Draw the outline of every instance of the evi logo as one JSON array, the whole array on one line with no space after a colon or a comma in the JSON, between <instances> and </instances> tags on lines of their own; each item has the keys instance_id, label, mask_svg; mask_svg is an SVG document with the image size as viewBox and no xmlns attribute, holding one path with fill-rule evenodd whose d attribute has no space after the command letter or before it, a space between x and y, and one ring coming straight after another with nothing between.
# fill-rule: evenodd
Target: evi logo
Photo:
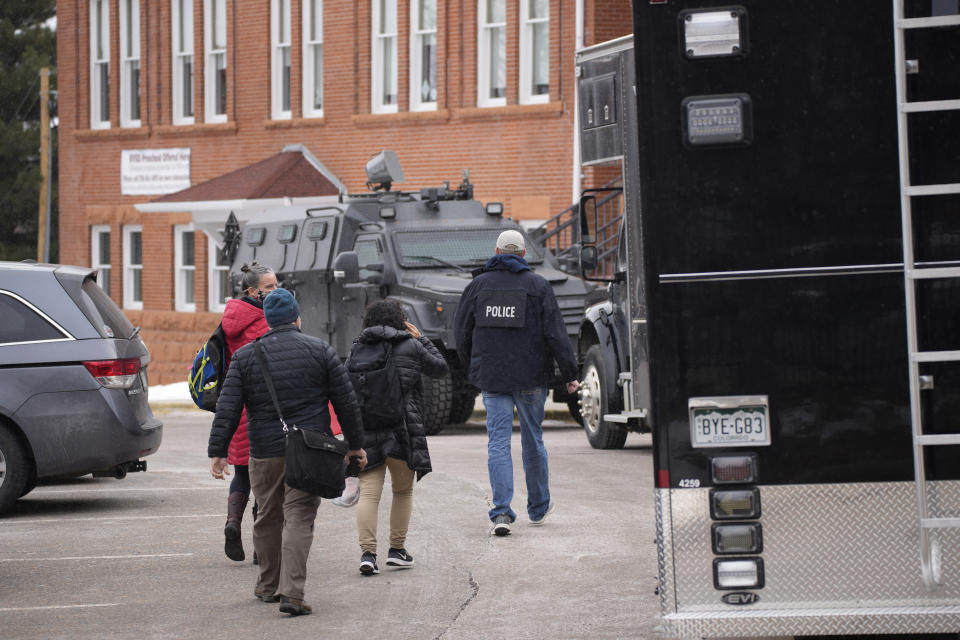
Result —
<instances>
[{"instance_id":1,"label":"evi logo","mask_svg":"<svg viewBox=\"0 0 960 640\"><path fill-rule=\"evenodd\" d=\"M757 602L761 599L758 594L750 592L732 592L722 596L722 601L731 605L749 605Z\"/></svg>"}]
</instances>

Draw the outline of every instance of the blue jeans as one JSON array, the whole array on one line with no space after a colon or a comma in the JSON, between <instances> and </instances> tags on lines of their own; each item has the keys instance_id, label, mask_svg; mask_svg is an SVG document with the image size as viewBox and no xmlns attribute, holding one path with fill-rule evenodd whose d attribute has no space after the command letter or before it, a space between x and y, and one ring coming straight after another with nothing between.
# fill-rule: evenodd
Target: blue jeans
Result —
<instances>
[{"instance_id":1,"label":"blue jeans","mask_svg":"<svg viewBox=\"0 0 960 640\"><path fill-rule=\"evenodd\" d=\"M487 415L486 422L488 434L488 469L493 495L493 507L489 512L490 520L501 514L507 514L513 522L517 516L510 506L513 495L513 467L511 453L511 440L513 424L513 411L515 405L519 416L521 435L522 457L528 495L527 508L528 517L535 520L541 518L547 511L550 501L548 481L548 456L542 437L542 424L547 391L543 386L529 390L499 393L483 391L482 396Z\"/></svg>"}]
</instances>

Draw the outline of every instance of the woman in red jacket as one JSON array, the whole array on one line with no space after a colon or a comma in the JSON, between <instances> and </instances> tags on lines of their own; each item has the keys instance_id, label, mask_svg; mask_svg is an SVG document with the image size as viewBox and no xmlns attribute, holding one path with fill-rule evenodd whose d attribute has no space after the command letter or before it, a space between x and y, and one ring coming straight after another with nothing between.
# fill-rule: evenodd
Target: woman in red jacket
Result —
<instances>
[{"instance_id":1,"label":"woman in red jacket","mask_svg":"<svg viewBox=\"0 0 960 640\"><path fill-rule=\"evenodd\" d=\"M230 354L269 331L262 307L263 297L278 286L276 275L269 267L254 262L241 268L244 297L227 301L222 320L222 325ZM229 445L228 463L234 466L235 471L228 499L228 516L224 530L225 540L225 554L233 561L244 561L245 555L242 545L240 525L248 501L251 488L248 471L249 445L247 434L247 418L244 410L237 430Z\"/></svg>"}]
</instances>

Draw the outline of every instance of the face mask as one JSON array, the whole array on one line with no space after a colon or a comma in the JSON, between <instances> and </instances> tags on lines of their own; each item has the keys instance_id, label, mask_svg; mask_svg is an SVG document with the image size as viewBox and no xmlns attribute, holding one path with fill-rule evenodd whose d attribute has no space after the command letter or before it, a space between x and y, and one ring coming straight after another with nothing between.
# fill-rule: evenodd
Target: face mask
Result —
<instances>
[{"instance_id":1,"label":"face mask","mask_svg":"<svg viewBox=\"0 0 960 640\"><path fill-rule=\"evenodd\" d=\"M258 290L256 297L259 301L263 302L268 293L269 292L265 292Z\"/></svg>"}]
</instances>

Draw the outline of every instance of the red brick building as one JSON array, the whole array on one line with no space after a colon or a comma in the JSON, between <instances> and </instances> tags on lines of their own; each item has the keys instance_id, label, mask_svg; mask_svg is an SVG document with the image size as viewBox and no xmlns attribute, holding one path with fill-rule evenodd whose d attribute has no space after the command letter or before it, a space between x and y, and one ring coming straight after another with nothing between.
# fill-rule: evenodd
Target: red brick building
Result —
<instances>
[{"instance_id":1,"label":"red brick building","mask_svg":"<svg viewBox=\"0 0 960 640\"><path fill-rule=\"evenodd\" d=\"M365 190L364 164L382 149L396 150L407 177L400 190L458 182L462 169L469 169L480 201L503 201L508 217L544 220L571 204L579 177L574 162L574 53L579 38L587 45L631 32L629 3L622 0L370 0L61 0L58 4L60 211L61 262L100 267L102 284L141 328L153 354L152 383L178 382L201 339L217 324L223 273L205 236L192 228L190 213L140 213L135 206L274 157L288 145L303 145L339 184L353 192Z\"/></svg>"}]
</instances>

